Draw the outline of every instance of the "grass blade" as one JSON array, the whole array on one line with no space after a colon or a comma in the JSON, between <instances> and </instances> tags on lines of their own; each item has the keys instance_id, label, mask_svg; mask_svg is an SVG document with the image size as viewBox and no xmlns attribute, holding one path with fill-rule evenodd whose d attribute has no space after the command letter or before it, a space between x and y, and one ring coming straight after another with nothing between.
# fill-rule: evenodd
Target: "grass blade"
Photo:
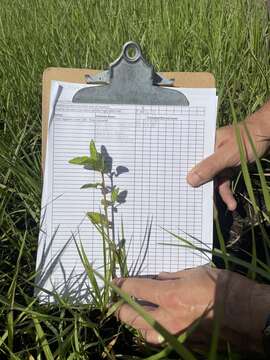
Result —
<instances>
[{"instance_id":1,"label":"grass blade","mask_svg":"<svg viewBox=\"0 0 270 360\"><path fill-rule=\"evenodd\" d=\"M53 355L50 349L50 347L46 338L46 336L39 321L37 316L32 316L33 319L36 331L37 337L40 343L40 345L44 353L46 360L54 360Z\"/></svg>"}]
</instances>

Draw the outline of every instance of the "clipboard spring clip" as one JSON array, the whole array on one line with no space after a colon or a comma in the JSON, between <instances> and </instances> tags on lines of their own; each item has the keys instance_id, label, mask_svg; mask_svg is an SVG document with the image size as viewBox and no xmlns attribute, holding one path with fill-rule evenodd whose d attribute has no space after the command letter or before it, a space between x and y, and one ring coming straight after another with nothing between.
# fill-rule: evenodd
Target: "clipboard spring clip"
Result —
<instances>
[{"instance_id":1,"label":"clipboard spring clip","mask_svg":"<svg viewBox=\"0 0 270 360\"><path fill-rule=\"evenodd\" d=\"M146 61L142 54L140 46L136 42L130 41L124 44L121 55L110 65L108 70L99 73L93 76L87 74L85 77L87 84L97 86L91 86L80 89L73 97L72 101L76 103L117 104L150 105L155 105L188 106L189 102L185 95L179 91L172 88L166 88L173 85L175 79L166 79L160 74L154 71L154 67Z\"/></svg>"},{"instance_id":2,"label":"clipboard spring clip","mask_svg":"<svg viewBox=\"0 0 270 360\"><path fill-rule=\"evenodd\" d=\"M111 77L111 68L118 64L121 64L121 60L124 59L131 64L135 63L141 59L152 69L152 66L149 64L147 62L143 56L139 44L133 41L128 41L123 46L122 52L118 58L111 64L109 69L92 76L92 75L86 73L85 78L87 84L109 84ZM160 73L153 71L153 85L164 86L173 86L174 79L168 79L161 75Z\"/></svg>"}]
</instances>

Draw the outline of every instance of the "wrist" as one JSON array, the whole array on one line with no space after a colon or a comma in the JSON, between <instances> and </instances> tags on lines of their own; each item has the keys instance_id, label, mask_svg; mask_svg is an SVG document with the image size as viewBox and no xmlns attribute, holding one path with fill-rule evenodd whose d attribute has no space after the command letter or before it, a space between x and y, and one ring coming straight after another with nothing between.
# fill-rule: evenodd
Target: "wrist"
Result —
<instances>
[{"instance_id":1,"label":"wrist","mask_svg":"<svg viewBox=\"0 0 270 360\"><path fill-rule=\"evenodd\" d=\"M222 308L222 312L217 308L216 312L217 316L220 316L220 323L221 337L225 340L230 342L237 349L243 351L249 351L262 352L262 332L264 328L266 319L270 311L270 301L265 299L270 296L270 294L267 286L265 287L254 282L239 274L226 271L223 275L223 279L221 285L223 300L219 297L219 307ZM263 301L265 304L262 306Z\"/></svg>"}]
</instances>

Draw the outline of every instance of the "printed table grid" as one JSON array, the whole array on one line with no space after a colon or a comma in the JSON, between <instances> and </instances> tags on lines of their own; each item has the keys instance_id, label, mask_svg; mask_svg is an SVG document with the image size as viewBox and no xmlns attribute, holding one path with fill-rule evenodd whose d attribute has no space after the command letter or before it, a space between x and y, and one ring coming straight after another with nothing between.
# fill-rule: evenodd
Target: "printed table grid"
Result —
<instances>
[{"instance_id":1,"label":"printed table grid","mask_svg":"<svg viewBox=\"0 0 270 360\"><path fill-rule=\"evenodd\" d=\"M202 189L193 189L186 184L186 173L199 160L203 158L204 148L204 135L205 107L140 106L94 105L81 105L62 102L58 103L53 124L53 198L58 200L54 201L52 208L52 231L59 227L52 248L52 257L56 254L65 237L79 232L81 240L90 259L97 266L102 266L102 253L101 240L96 231L85 218L85 211L99 211L99 192L80 190L80 186L85 183L98 181L96 174L67 163L71 157L87 154L90 139L94 139L98 147L104 144L113 158L114 166L123 165L129 167L129 173L118 177L116 184L121 190L128 189L127 203L120 206L115 225L119 228L122 215L126 227L127 247L129 247L128 261L129 265L135 264L139 255L141 261L140 248L143 244L143 239L147 220L154 219L149 249L143 268L143 273L157 273L162 270L175 271L179 268L199 264L193 251L163 244L177 244L178 240L173 238L159 228L163 227L192 241L192 235L202 239ZM72 245L62 254L70 265L66 272L72 272L74 265L71 260L76 248ZM76 272L83 271L82 265L76 264ZM61 268L55 274L55 278L61 278ZM69 208L68 214L63 210Z\"/></svg>"}]
</instances>

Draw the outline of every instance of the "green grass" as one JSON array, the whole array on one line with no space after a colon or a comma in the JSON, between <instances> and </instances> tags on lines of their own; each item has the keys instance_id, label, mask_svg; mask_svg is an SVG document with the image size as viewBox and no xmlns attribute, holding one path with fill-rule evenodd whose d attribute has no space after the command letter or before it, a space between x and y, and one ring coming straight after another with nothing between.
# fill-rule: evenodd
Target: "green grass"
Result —
<instances>
[{"instance_id":1,"label":"green grass","mask_svg":"<svg viewBox=\"0 0 270 360\"><path fill-rule=\"evenodd\" d=\"M0 358L31 359L30 354L36 359L92 359L106 358L110 359L125 358L132 359L132 354L140 359L180 358L168 348L161 352L145 344L107 314L100 315L100 310L83 306L75 307L63 302L57 307L41 307L33 298L33 286L42 182L40 166L41 154L41 80L44 69L50 66L104 68L117 57L124 42L134 40L139 42L149 61L156 65L157 70L194 71L210 71L215 75L220 99L218 120L219 126L232 122L232 108L238 121L262 105L269 95L270 55L269 19L263 0L173 0L169 1L99 0L70 0L1 0L0 8L0 195ZM240 196L249 207L252 214L260 215L248 228L253 233L258 227L267 248L269 243L268 235L261 222L264 217L262 211L268 216L268 184L259 165L256 173L250 176L242 158L244 179L247 185L247 192L241 192ZM229 264L236 264L247 268L253 279L258 274L266 279L270 263L259 260L254 245L251 264L216 249L215 254ZM267 209L261 208L253 197L253 192L262 193L266 201ZM229 352L218 357L233 360L237 356ZM217 355L211 350L212 360Z\"/></svg>"}]
</instances>

